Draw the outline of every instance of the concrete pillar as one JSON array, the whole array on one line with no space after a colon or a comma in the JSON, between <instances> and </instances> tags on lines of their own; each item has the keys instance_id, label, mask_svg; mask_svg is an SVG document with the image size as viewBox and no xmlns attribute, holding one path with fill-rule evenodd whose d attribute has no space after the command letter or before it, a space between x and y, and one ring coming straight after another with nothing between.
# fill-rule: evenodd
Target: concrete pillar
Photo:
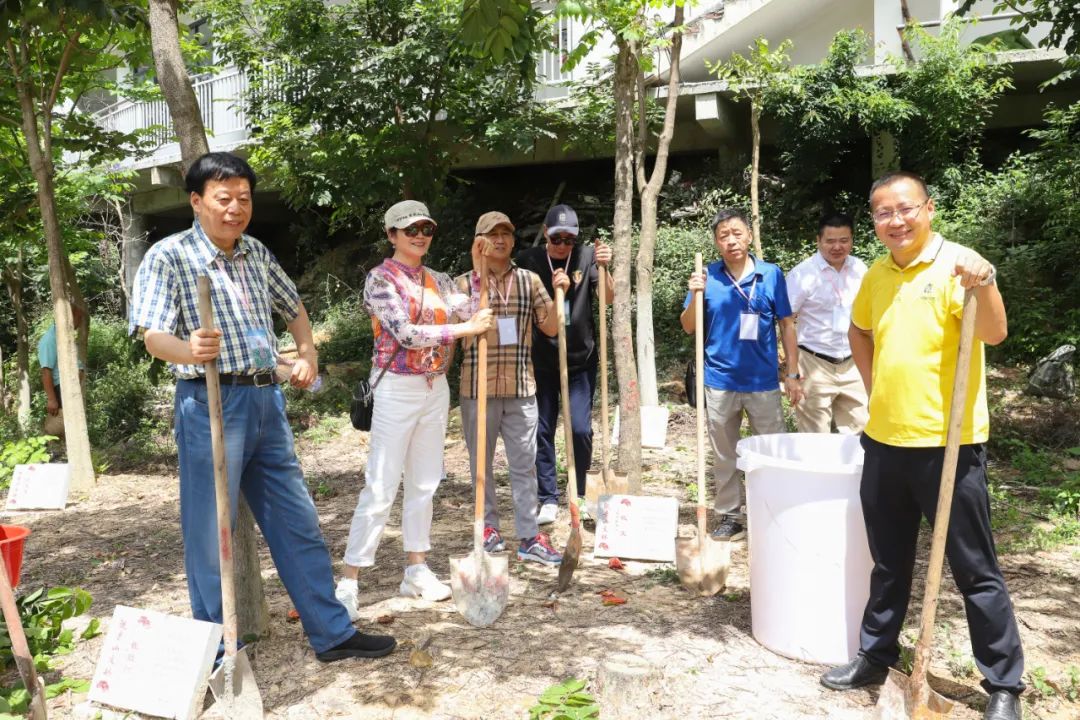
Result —
<instances>
[{"instance_id":1,"label":"concrete pillar","mask_svg":"<svg viewBox=\"0 0 1080 720\"><path fill-rule=\"evenodd\" d=\"M149 247L147 217L134 211L132 204L128 202L125 207L124 213L121 219L122 241L122 259L124 271L125 296L130 298L137 270Z\"/></svg>"},{"instance_id":2,"label":"concrete pillar","mask_svg":"<svg viewBox=\"0 0 1080 720\"><path fill-rule=\"evenodd\" d=\"M895 0L874 0L874 63L879 64L884 63L889 56L902 57L902 48L899 35L896 28L904 23L900 3Z\"/></svg>"},{"instance_id":3,"label":"concrete pillar","mask_svg":"<svg viewBox=\"0 0 1080 720\"><path fill-rule=\"evenodd\" d=\"M891 133L882 131L875 134L872 139L872 175L875 179L890 171L900 170L900 159L897 149L895 137Z\"/></svg>"}]
</instances>

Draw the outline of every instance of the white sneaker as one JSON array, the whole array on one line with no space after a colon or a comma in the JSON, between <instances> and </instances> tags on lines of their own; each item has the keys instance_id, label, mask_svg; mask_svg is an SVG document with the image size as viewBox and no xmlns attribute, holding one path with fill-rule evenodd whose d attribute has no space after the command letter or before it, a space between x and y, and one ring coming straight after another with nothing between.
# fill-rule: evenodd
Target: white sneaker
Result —
<instances>
[{"instance_id":1,"label":"white sneaker","mask_svg":"<svg viewBox=\"0 0 1080 720\"><path fill-rule=\"evenodd\" d=\"M338 583L335 589L335 598L345 607L351 623L359 619L360 615L358 608L358 593L359 589L357 580L343 577Z\"/></svg>"},{"instance_id":2,"label":"white sneaker","mask_svg":"<svg viewBox=\"0 0 1080 720\"><path fill-rule=\"evenodd\" d=\"M558 505L554 503L546 503L541 506L536 518L539 525L546 525L554 523L556 521L558 514Z\"/></svg>"},{"instance_id":3,"label":"white sneaker","mask_svg":"<svg viewBox=\"0 0 1080 720\"><path fill-rule=\"evenodd\" d=\"M399 589L402 596L409 597L419 597L432 603L449 599L452 593L450 586L439 581L435 575L425 563L407 566Z\"/></svg>"}]
</instances>

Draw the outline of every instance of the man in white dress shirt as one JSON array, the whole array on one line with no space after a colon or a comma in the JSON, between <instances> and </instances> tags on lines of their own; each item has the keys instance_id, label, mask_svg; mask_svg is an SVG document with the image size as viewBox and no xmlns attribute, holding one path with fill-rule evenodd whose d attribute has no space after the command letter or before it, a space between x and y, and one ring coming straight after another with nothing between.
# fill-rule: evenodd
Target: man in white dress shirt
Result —
<instances>
[{"instance_id":1,"label":"man in white dress shirt","mask_svg":"<svg viewBox=\"0 0 1080 720\"><path fill-rule=\"evenodd\" d=\"M817 238L818 251L791 270L785 278L792 311L797 314L797 333L799 345L799 367L805 398L794 408L799 432L830 433L833 425L842 433L860 433L867 421L867 397L863 383L852 359L847 333L850 322L851 307L867 268L861 260L851 256L853 240L853 221L849 215L834 214L823 217Z\"/></svg>"}]
</instances>

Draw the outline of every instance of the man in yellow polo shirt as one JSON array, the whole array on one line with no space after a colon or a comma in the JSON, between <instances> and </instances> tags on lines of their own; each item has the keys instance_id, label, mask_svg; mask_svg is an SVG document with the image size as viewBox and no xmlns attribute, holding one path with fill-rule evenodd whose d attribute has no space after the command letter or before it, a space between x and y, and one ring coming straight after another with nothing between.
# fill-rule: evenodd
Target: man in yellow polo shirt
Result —
<instances>
[{"instance_id":1,"label":"man in yellow polo shirt","mask_svg":"<svg viewBox=\"0 0 1080 720\"><path fill-rule=\"evenodd\" d=\"M997 345L1008 334L1005 307L995 283L996 269L974 251L945 240L931 229L935 208L924 181L914 173L898 172L881 177L871 188L870 205L877 236L890 252L875 262L865 276L853 306L849 334L852 354L869 395L869 420L861 440L865 453L860 495L873 563L869 599L862 621L859 655L848 664L828 671L820 679L827 688L845 690L882 682L899 657L898 639L908 606L921 516L933 523L943 460L965 288L973 288L977 300L976 333L946 552L952 572L964 600L974 657L990 696L985 720L1019 720L1024 658L1012 606L997 560L989 516L985 446L989 429L985 381L984 344Z\"/></svg>"}]
</instances>

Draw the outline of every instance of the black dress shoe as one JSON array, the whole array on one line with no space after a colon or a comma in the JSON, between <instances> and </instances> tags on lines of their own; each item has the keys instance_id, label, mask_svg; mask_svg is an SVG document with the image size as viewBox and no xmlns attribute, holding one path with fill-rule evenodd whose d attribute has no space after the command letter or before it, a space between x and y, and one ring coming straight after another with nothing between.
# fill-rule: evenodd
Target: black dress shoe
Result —
<instances>
[{"instance_id":1,"label":"black dress shoe","mask_svg":"<svg viewBox=\"0 0 1080 720\"><path fill-rule=\"evenodd\" d=\"M831 669L821 676L820 681L826 687L836 690L849 690L872 684L879 684L883 683L888 673L888 668L873 662L860 654L848 664Z\"/></svg>"},{"instance_id":2,"label":"black dress shoe","mask_svg":"<svg viewBox=\"0 0 1080 720\"><path fill-rule=\"evenodd\" d=\"M365 634L357 631L349 639L330 649L316 654L316 658L320 661L326 663L354 657L365 658L376 658L384 656L393 651L396 646L396 641L389 636Z\"/></svg>"},{"instance_id":3,"label":"black dress shoe","mask_svg":"<svg viewBox=\"0 0 1080 720\"><path fill-rule=\"evenodd\" d=\"M1006 690L1000 690L991 694L989 702L983 720L1021 720L1022 714L1019 697Z\"/></svg>"}]
</instances>

